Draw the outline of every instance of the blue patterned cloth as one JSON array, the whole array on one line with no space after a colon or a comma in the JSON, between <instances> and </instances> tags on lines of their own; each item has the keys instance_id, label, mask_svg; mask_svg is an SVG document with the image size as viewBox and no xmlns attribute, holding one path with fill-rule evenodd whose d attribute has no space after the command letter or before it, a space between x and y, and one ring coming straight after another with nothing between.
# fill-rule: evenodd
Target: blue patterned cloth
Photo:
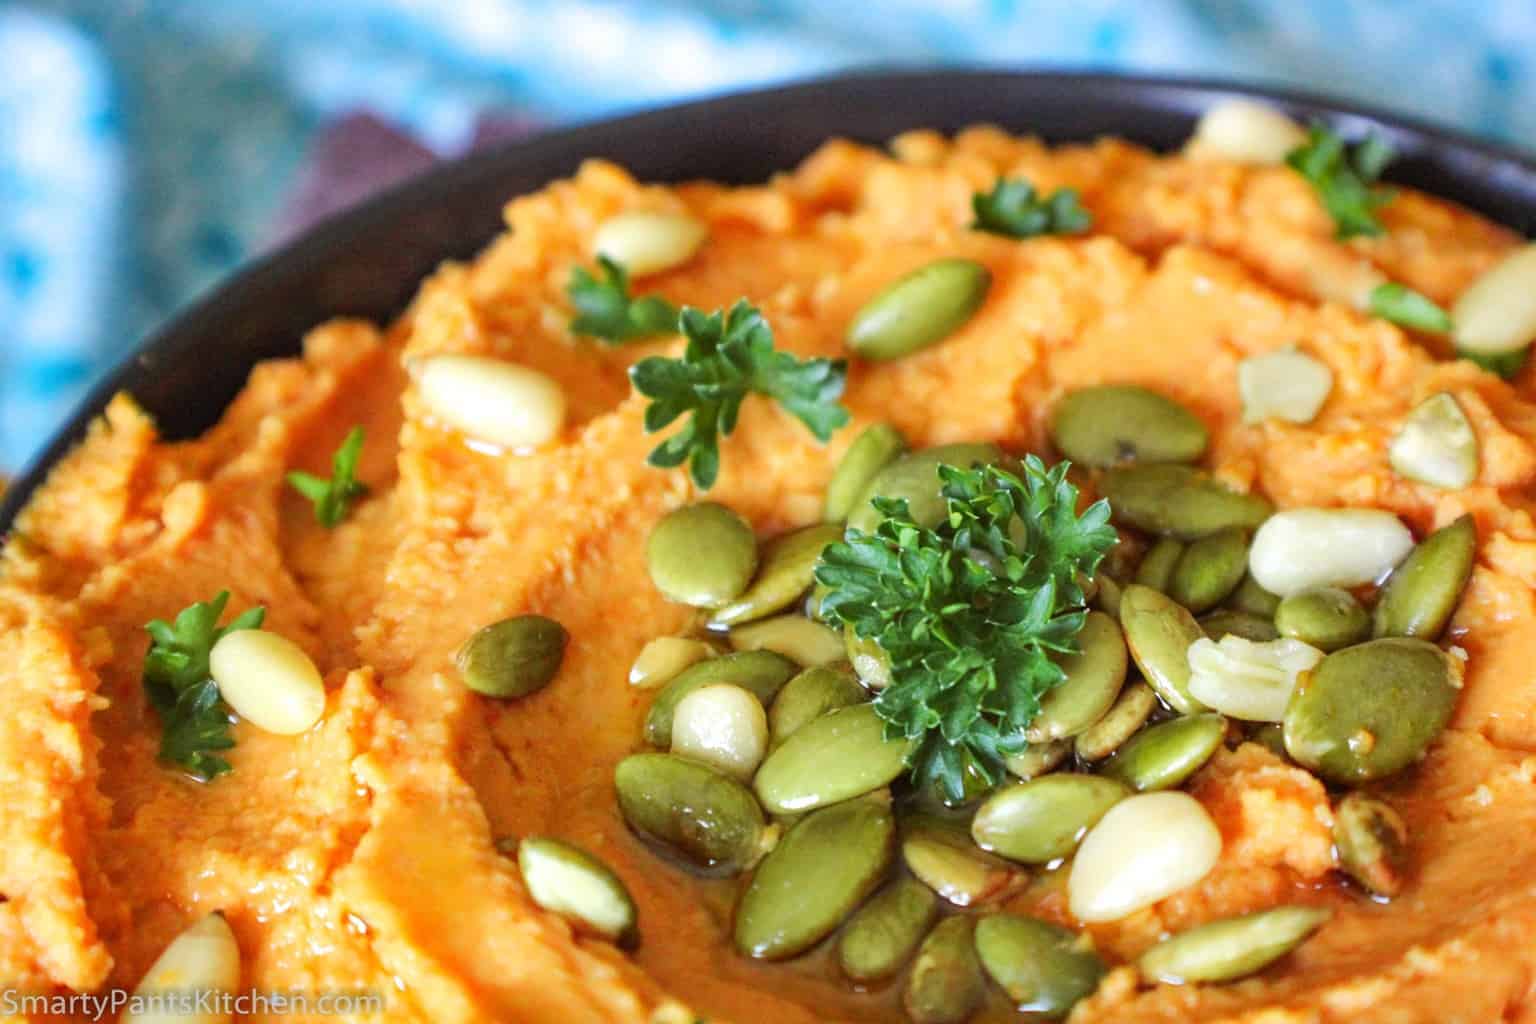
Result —
<instances>
[{"instance_id":1,"label":"blue patterned cloth","mask_svg":"<svg viewBox=\"0 0 1536 1024\"><path fill-rule=\"evenodd\" d=\"M318 137L343 115L364 110L414 136L431 154L450 155L469 146L487 113L545 123L583 119L716 91L872 63L1050 64L1227 76L1279 82L1379 103L1515 142L1536 139L1536 2L1529 0L1041 0L505 0L0 0L0 468L17 466L39 447L92 378L165 317L271 240L280 211Z\"/></svg>"}]
</instances>

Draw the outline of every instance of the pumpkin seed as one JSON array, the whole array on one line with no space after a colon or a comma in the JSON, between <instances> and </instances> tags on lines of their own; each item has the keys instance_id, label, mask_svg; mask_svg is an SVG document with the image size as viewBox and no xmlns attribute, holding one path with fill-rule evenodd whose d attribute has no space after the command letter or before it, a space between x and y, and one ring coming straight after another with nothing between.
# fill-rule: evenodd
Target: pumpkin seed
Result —
<instances>
[{"instance_id":1,"label":"pumpkin seed","mask_svg":"<svg viewBox=\"0 0 1536 1024\"><path fill-rule=\"evenodd\" d=\"M882 518L871 502L877 497L907 500L911 518L921 526L934 527L947 515L947 504L943 496L938 469L941 463L963 468L999 463L1004 456L1000 448L990 443L957 443L933 447L901 457L877 473L858 498L848 518L848 529L872 534Z\"/></svg>"},{"instance_id":2,"label":"pumpkin seed","mask_svg":"<svg viewBox=\"0 0 1536 1024\"><path fill-rule=\"evenodd\" d=\"M1331 916L1331 910L1314 907L1282 907L1204 924L1163 941L1143 954L1138 963L1142 975L1151 983L1185 984L1202 982L1215 983L1233 981L1260 971L1296 948Z\"/></svg>"},{"instance_id":3,"label":"pumpkin seed","mask_svg":"<svg viewBox=\"0 0 1536 1024\"><path fill-rule=\"evenodd\" d=\"M477 631L457 653L456 663L466 686L477 693L498 698L522 697L538 691L552 681L559 669L569 637L567 631L557 622L539 615L527 614L500 621Z\"/></svg>"},{"instance_id":4,"label":"pumpkin seed","mask_svg":"<svg viewBox=\"0 0 1536 1024\"><path fill-rule=\"evenodd\" d=\"M1189 650L1190 694L1213 709L1231 717L1249 721L1280 721L1301 677L1316 667L1324 656L1323 652L1294 639L1284 638L1258 644L1230 634L1217 641L1201 638Z\"/></svg>"},{"instance_id":5,"label":"pumpkin seed","mask_svg":"<svg viewBox=\"0 0 1536 1024\"><path fill-rule=\"evenodd\" d=\"M1102 495L1109 500L1115 515L1121 522L1149 532L1193 541L1229 527L1256 528L1274 512L1272 504L1262 497L1235 491L1210 476L1190 467L1176 464L1158 464L1113 468L1104 474L1101 484Z\"/></svg>"},{"instance_id":6,"label":"pumpkin seed","mask_svg":"<svg viewBox=\"0 0 1536 1024\"><path fill-rule=\"evenodd\" d=\"M1294 760L1332 782L1351 785L1391 776L1421 757L1451 718L1462 684L1462 663L1425 640L1385 637L1329 654L1298 687L1286 709L1283 722L1287 750Z\"/></svg>"},{"instance_id":7,"label":"pumpkin seed","mask_svg":"<svg viewBox=\"0 0 1536 1024\"><path fill-rule=\"evenodd\" d=\"M1072 854L1081 838L1114 804L1129 794L1129 790L1113 778L1074 774L1053 774L998 790L979 807L971 823L971 836L980 848L1013 860L1040 865Z\"/></svg>"},{"instance_id":8,"label":"pumpkin seed","mask_svg":"<svg viewBox=\"0 0 1536 1024\"><path fill-rule=\"evenodd\" d=\"M1065 739L1042 743L1033 743L1020 753L1005 758L1005 766L1008 772L1018 778L1027 781L1049 772L1066 760L1073 750L1073 741Z\"/></svg>"},{"instance_id":9,"label":"pumpkin seed","mask_svg":"<svg viewBox=\"0 0 1536 1024\"><path fill-rule=\"evenodd\" d=\"M1200 803L1181 791L1135 794L1114 805L1082 841L1071 865L1068 883L1069 908L1077 919L1088 924L1116 920L1200 882L1216 864L1222 848L1221 833Z\"/></svg>"},{"instance_id":10,"label":"pumpkin seed","mask_svg":"<svg viewBox=\"0 0 1536 1024\"><path fill-rule=\"evenodd\" d=\"M1096 579L1098 588L1092 603L1099 609L1118 622L1120 603L1123 591L1123 586L1112 577L1106 574L1100 574Z\"/></svg>"},{"instance_id":11,"label":"pumpkin seed","mask_svg":"<svg viewBox=\"0 0 1536 1024\"><path fill-rule=\"evenodd\" d=\"M903 1005L912 1024L962 1024L985 998L985 982L973 940L974 927L970 917L954 916L940 921L928 934L918 949L903 992Z\"/></svg>"},{"instance_id":12,"label":"pumpkin seed","mask_svg":"<svg viewBox=\"0 0 1536 1024\"><path fill-rule=\"evenodd\" d=\"M813 667L802 672L787 683L774 700L768 714L772 748L776 748L804 725L834 710L864 702L869 694L847 672L828 667Z\"/></svg>"},{"instance_id":13,"label":"pumpkin seed","mask_svg":"<svg viewBox=\"0 0 1536 1024\"><path fill-rule=\"evenodd\" d=\"M1298 424L1312 423L1333 389L1333 373L1327 364L1314 357L1292 349L1269 352L1242 360L1238 365L1238 387L1243 409L1243 422L1254 426L1272 418Z\"/></svg>"},{"instance_id":14,"label":"pumpkin seed","mask_svg":"<svg viewBox=\"0 0 1536 1024\"><path fill-rule=\"evenodd\" d=\"M1409 838L1406 824L1398 813L1385 802L1361 793L1349 793L1335 807L1333 835L1341 869L1373 895L1389 898L1399 895L1405 883L1410 864Z\"/></svg>"},{"instance_id":15,"label":"pumpkin seed","mask_svg":"<svg viewBox=\"0 0 1536 1024\"><path fill-rule=\"evenodd\" d=\"M1060 663L1066 679L1042 697L1040 710L1026 732L1027 740L1032 744L1074 736L1095 723L1107 712L1122 688L1127 673L1128 657L1123 635L1118 624L1103 612L1088 612L1078 638L1080 653L1064 656Z\"/></svg>"},{"instance_id":16,"label":"pumpkin seed","mask_svg":"<svg viewBox=\"0 0 1536 1024\"><path fill-rule=\"evenodd\" d=\"M572 844L550 837L528 837L519 842L517 853L519 868L531 899L542 908L573 920L591 932L626 945L634 942L637 916L636 906L625 884L613 870L592 854Z\"/></svg>"},{"instance_id":17,"label":"pumpkin seed","mask_svg":"<svg viewBox=\"0 0 1536 1024\"><path fill-rule=\"evenodd\" d=\"M1330 652L1365 639L1371 632L1371 616L1348 591L1335 587L1319 587L1305 590L1284 598L1276 611L1274 625L1281 635L1296 639L1325 652Z\"/></svg>"},{"instance_id":18,"label":"pumpkin seed","mask_svg":"<svg viewBox=\"0 0 1536 1024\"><path fill-rule=\"evenodd\" d=\"M1190 646L1205 635L1188 610L1149 587L1133 584L1125 588L1122 598L1121 622L1130 654L1146 681L1169 706L1183 714L1191 714L1204 709L1203 705L1188 692L1190 671L1188 653Z\"/></svg>"},{"instance_id":19,"label":"pumpkin seed","mask_svg":"<svg viewBox=\"0 0 1536 1024\"><path fill-rule=\"evenodd\" d=\"M1158 703L1158 698L1152 689L1143 682L1135 681L1124 688L1115 703L1100 721L1077 736L1074 743L1075 752L1080 759L1090 762L1101 760L1111 754L1143 727Z\"/></svg>"},{"instance_id":20,"label":"pumpkin seed","mask_svg":"<svg viewBox=\"0 0 1536 1024\"><path fill-rule=\"evenodd\" d=\"M654 689L666 684L694 664L717 655L718 651L706 641L680 637L657 637L648 642L632 664L628 678L630 685L643 689Z\"/></svg>"},{"instance_id":21,"label":"pumpkin seed","mask_svg":"<svg viewBox=\"0 0 1536 1024\"><path fill-rule=\"evenodd\" d=\"M1462 408L1451 393L1441 391L1419 403L1408 415L1389 447L1389 461L1393 469L1402 477L1442 488L1457 489L1467 487L1476 480L1480 467L1477 437Z\"/></svg>"},{"instance_id":22,"label":"pumpkin seed","mask_svg":"<svg viewBox=\"0 0 1536 1024\"><path fill-rule=\"evenodd\" d=\"M647 543L647 566L653 583L667 599L695 607L716 608L738 597L747 588L758 565L757 539L750 525L740 515L718 503L707 502L679 507L663 517L652 530Z\"/></svg>"},{"instance_id":23,"label":"pumpkin seed","mask_svg":"<svg viewBox=\"0 0 1536 1024\"><path fill-rule=\"evenodd\" d=\"M1206 636L1214 641L1228 635L1234 635L1250 641L1262 643L1278 638L1280 634L1269 619L1240 611L1228 609L1219 609L1201 617L1198 621Z\"/></svg>"},{"instance_id":24,"label":"pumpkin seed","mask_svg":"<svg viewBox=\"0 0 1536 1024\"><path fill-rule=\"evenodd\" d=\"M824 518L829 522L842 522L848 519L870 483L880 472L901 456L906 447L904 438L895 427L887 423L876 423L865 429L850 445L844 454L826 488Z\"/></svg>"},{"instance_id":25,"label":"pumpkin seed","mask_svg":"<svg viewBox=\"0 0 1536 1024\"><path fill-rule=\"evenodd\" d=\"M1186 149L1190 156L1224 159L1253 164L1282 164L1286 156L1306 141L1306 133L1295 121L1272 107L1251 101L1237 99L1220 101L1201 115Z\"/></svg>"},{"instance_id":26,"label":"pumpkin seed","mask_svg":"<svg viewBox=\"0 0 1536 1024\"><path fill-rule=\"evenodd\" d=\"M975 948L986 973L1005 991L1017 1011L1053 1021L1065 1017L1078 1002L1092 993L1109 968L1094 950L1091 937L1038 919L1015 914L996 914L983 917L975 926Z\"/></svg>"},{"instance_id":27,"label":"pumpkin seed","mask_svg":"<svg viewBox=\"0 0 1536 1024\"><path fill-rule=\"evenodd\" d=\"M1195 614L1207 611L1226 599L1236 588L1246 571L1248 548L1248 536L1245 530L1233 526L1190 543L1173 569L1166 594Z\"/></svg>"},{"instance_id":28,"label":"pumpkin seed","mask_svg":"<svg viewBox=\"0 0 1536 1024\"><path fill-rule=\"evenodd\" d=\"M1495 356L1523 350L1536 338L1536 246L1527 245L1518 249L1475 280L1461 294L1452 308L1453 337L1457 350L1485 356Z\"/></svg>"},{"instance_id":29,"label":"pumpkin seed","mask_svg":"<svg viewBox=\"0 0 1536 1024\"><path fill-rule=\"evenodd\" d=\"M181 932L156 959L134 990L134 996L120 1020L125 1024L164 1024L169 1021L185 1024L227 1024L229 1014L191 1010L195 1000L207 1002L211 1008L224 1000L219 994L233 994L240 984L241 968L240 952L233 932L223 914L216 912L207 914ZM164 1013L164 1004L186 999L190 1013Z\"/></svg>"},{"instance_id":30,"label":"pumpkin seed","mask_svg":"<svg viewBox=\"0 0 1536 1024\"><path fill-rule=\"evenodd\" d=\"M594 252L620 264L633 276L639 277L672 269L689 261L708 235L708 227L702 222L688 214L662 211L629 211L608 218L599 225L594 235Z\"/></svg>"},{"instance_id":31,"label":"pumpkin seed","mask_svg":"<svg viewBox=\"0 0 1536 1024\"><path fill-rule=\"evenodd\" d=\"M615 782L620 810L628 825L642 837L658 843L692 866L732 875L751 865L762 852L766 826L758 802L744 785L704 764L669 754L642 753L626 757L615 768Z\"/></svg>"},{"instance_id":32,"label":"pumpkin seed","mask_svg":"<svg viewBox=\"0 0 1536 1024\"><path fill-rule=\"evenodd\" d=\"M711 626L734 626L765 617L786 608L807 591L813 583L813 573L822 553L828 545L842 539L843 531L840 524L822 523L800 529L774 539L765 545L759 570L747 590L716 611L711 618Z\"/></svg>"},{"instance_id":33,"label":"pumpkin seed","mask_svg":"<svg viewBox=\"0 0 1536 1024\"><path fill-rule=\"evenodd\" d=\"M965 832L929 815L913 815L904 820L901 850L902 860L913 875L949 903L963 907L976 906L1000 900L1018 889L1028 878L1017 866L982 852Z\"/></svg>"},{"instance_id":34,"label":"pumpkin seed","mask_svg":"<svg viewBox=\"0 0 1536 1024\"><path fill-rule=\"evenodd\" d=\"M1377 602L1374 612L1373 632L1376 637L1397 636L1416 637L1432 641L1439 638L1459 603L1472 572L1477 542L1476 523L1470 515L1464 515L1421 541L1389 578Z\"/></svg>"},{"instance_id":35,"label":"pumpkin seed","mask_svg":"<svg viewBox=\"0 0 1536 1024\"><path fill-rule=\"evenodd\" d=\"M870 702L836 710L804 725L769 755L758 771L754 786L766 809L775 814L802 812L855 797L883 787L901 775L914 743L903 738L886 738L885 725Z\"/></svg>"},{"instance_id":36,"label":"pumpkin seed","mask_svg":"<svg viewBox=\"0 0 1536 1024\"><path fill-rule=\"evenodd\" d=\"M750 780L765 754L768 740L768 724L761 701L747 690L728 684L718 683L700 687L687 694L675 707L670 752L702 762L742 781Z\"/></svg>"},{"instance_id":37,"label":"pumpkin seed","mask_svg":"<svg viewBox=\"0 0 1536 1024\"><path fill-rule=\"evenodd\" d=\"M1185 463L1197 461L1208 446L1209 434L1203 423L1183 406L1152 390L1134 386L1103 386L1080 389L1067 395L1057 403L1048 428L1056 448L1077 465L1102 468L1125 462L1158 463Z\"/></svg>"},{"instance_id":38,"label":"pumpkin seed","mask_svg":"<svg viewBox=\"0 0 1536 1024\"><path fill-rule=\"evenodd\" d=\"M842 636L828 626L797 614L786 614L757 621L731 630L728 638L735 650L769 650L781 654L802 666L808 667L830 664L844 660L844 642Z\"/></svg>"},{"instance_id":39,"label":"pumpkin seed","mask_svg":"<svg viewBox=\"0 0 1536 1024\"><path fill-rule=\"evenodd\" d=\"M1266 723L1254 730L1250 737L1250 741L1258 744L1284 760L1289 761L1289 756L1285 748L1282 725L1276 723Z\"/></svg>"},{"instance_id":40,"label":"pumpkin seed","mask_svg":"<svg viewBox=\"0 0 1536 1024\"><path fill-rule=\"evenodd\" d=\"M1250 550L1249 571L1262 587L1282 597L1320 586L1352 587L1377 582L1405 557L1413 545L1412 535L1396 516L1384 510L1349 508L1292 508L1274 515L1257 530Z\"/></svg>"},{"instance_id":41,"label":"pumpkin seed","mask_svg":"<svg viewBox=\"0 0 1536 1024\"><path fill-rule=\"evenodd\" d=\"M765 705L771 703L781 687L798 672L798 666L787 658L771 651L745 651L703 661L685 670L659 691L648 712L644 730L646 742L660 748L669 748L672 743L673 721L677 706L683 698L703 686L722 683L740 687L755 695Z\"/></svg>"},{"instance_id":42,"label":"pumpkin seed","mask_svg":"<svg viewBox=\"0 0 1536 1024\"><path fill-rule=\"evenodd\" d=\"M850 980L864 984L882 981L894 975L911 958L936 918L938 911L937 896L926 886L912 878L899 878L880 891L849 919L838 940L838 959L843 972Z\"/></svg>"},{"instance_id":43,"label":"pumpkin seed","mask_svg":"<svg viewBox=\"0 0 1536 1024\"><path fill-rule=\"evenodd\" d=\"M1226 719L1219 714L1204 713L1172 719L1150 727L1126 742L1100 770L1108 778L1117 780L1136 792L1171 789L1180 785L1194 774L1221 748L1227 727Z\"/></svg>"},{"instance_id":44,"label":"pumpkin seed","mask_svg":"<svg viewBox=\"0 0 1536 1024\"><path fill-rule=\"evenodd\" d=\"M1245 575L1242 580L1227 601L1227 606L1233 610L1243 612L1266 619L1272 619L1277 609L1281 598L1260 586L1250 573Z\"/></svg>"},{"instance_id":45,"label":"pumpkin seed","mask_svg":"<svg viewBox=\"0 0 1536 1024\"><path fill-rule=\"evenodd\" d=\"M735 947L746 956L780 961L802 953L831 933L878 884L892 862L895 825L889 805L877 800L856 800L818 810L796 823L760 864L737 907L734 935Z\"/></svg>"},{"instance_id":46,"label":"pumpkin seed","mask_svg":"<svg viewBox=\"0 0 1536 1024\"><path fill-rule=\"evenodd\" d=\"M868 688L877 691L889 686L892 680L891 660L875 639L859 637L850 624L844 630L845 654L862 684Z\"/></svg>"},{"instance_id":47,"label":"pumpkin seed","mask_svg":"<svg viewBox=\"0 0 1536 1024\"><path fill-rule=\"evenodd\" d=\"M945 339L969 321L984 301L991 283L991 272L976 261L952 258L933 261L901 277L872 297L854 316L845 335L848 347L863 358L875 361L887 361L907 356Z\"/></svg>"},{"instance_id":48,"label":"pumpkin seed","mask_svg":"<svg viewBox=\"0 0 1536 1024\"><path fill-rule=\"evenodd\" d=\"M1185 551L1186 546L1182 541L1166 537L1158 540L1148 551L1137 568L1132 582L1165 593L1169 591L1174 571Z\"/></svg>"},{"instance_id":49,"label":"pumpkin seed","mask_svg":"<svg viewBox=\"0 0 1536 1024\"><path fill-rule=\"evenodd\" d=\"M297 735L311 729L325 713L326 693L323 677L311 657L297 644L281 635L259 629L246 629L225 633L213 646L208 656L208 671L229 708L262 731L278 735ZM493 679L497 683L508 683L511 677L530 682L542 667L518 660ZM551 668L546 676L527 689L505 695L520 696L547 683L555 672ZM474 683L485 683L487 674L475 674ZM525 659L529 655L520 645L517 654ZM476 668L487 669L482 658ZM563 648L563 629L559 631Z\"/></svg>"}]
</instances>

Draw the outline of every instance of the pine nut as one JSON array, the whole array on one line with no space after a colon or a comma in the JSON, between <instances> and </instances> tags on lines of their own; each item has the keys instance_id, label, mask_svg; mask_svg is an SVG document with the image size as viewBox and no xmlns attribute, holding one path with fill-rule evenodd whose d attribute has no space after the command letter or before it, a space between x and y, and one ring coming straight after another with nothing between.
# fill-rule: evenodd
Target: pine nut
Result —
<instances>
[{"instance_id":1,"label":"pine nut","mask_svg":"<svg viewBox=\"0 0 1536 1024\"><path fill-rule=\"evenodd\" d=\"M765 712L759 699L741 687L726 684L712 684L700 688L685 696L677 705L673 718L671 752L710 764L727 774L744 781L751 779L766 752L768 740L768 726Z\"/></svg>"},{"instance_id":2,"label":"pine nut","mask_svg":"<svg viewBox=\"0 0 1536 1024\"><path fill-rule=\"evenodd\" d=\"M291 641L279 635L261 630L241 630L224 635L210 651L210 671L225 702L240 716L264 731L281 735L293 735L306 731L318 721L324 712L326 696L321 674L306 653Z\"/></svg>"},{"instance_id":3,"label":"pine nut","mask_svg":"<svg viewBox=\"0 0 1536 1024\"><path fill-rule=\"evenodd\" d=\"M1086 924L1117 920L1199 882L1215 866L1222 848L1221 834L1202 805L1184 792L1168 791L1140 794L1126 798L1111 808L1084 838L1074 858L1068 882L1069 905L1073 915Z\"/></svg>"},{"instance_id":4,"label":"pine nut","mask_svg":"<svg viewBox=\"0 0 1536 1024\"><path fill-rule=\"evenodd\" d=\"M1328 365L1313 357L1294 350L1278 350L1243 360L1238 367L1238 382L1245 423L1255 424L1271 418L1299 424L1309 423L1316 417L1332 390L1333 374Z\"/></svg>"},{"instance_id":5,"label":"pine nut","mask_svg":"<svg viewBox=\"0 0 1536 1024\"><path fill-rule=\"evenodd\" d=\"M137 1012L131 1007L121 1018L123 1024L226 1024L231 1014L211 1011L169 1012L177 1000L186 999L190 1002L202 991L232 993L240 983L240 953L232 931L221 913L211 913L187 928L168 945L140 982L134 993L136 999L164 995L170 1007L155 1007L152 1002Z\"/></svg>"},{"instance_id":6,"label":"pine nut","mask_svg":"<svg viewBox=\"0 0 1536 1024\"><path fill-rule=\"evenodd\" d=\"M1526 348L1536 337L1536 245L1527 245L1512 254L1478 278L1461 295L1452 308L1453 339L1458 349L1485 355L1498 355Z\"/></svg>"},{"instance_id":7,"label":"pine nut","mask_svg":"<svg viewBox=\"0 0 1536 1024\"><path fill-rule=\"evenodd\" d=\"M1314 587L1328 586L1351 587L1378 581L1407 555L1414 545L1411 533L1395 515L1384 510L1300 508L1280 512L1266 520L1256 533L1250 550L1249 571L1256 582L1269 592L1284 597Z\"/></svg>"},{"instance_id":8,"label":"pine nut","mask_svg":"<svg viewBox=\"0 0 1536 1024\"><path fill-rule=\"evenodd\" d=\"M1389 448L1389 461L1395 471L1406 478L1443 488L1458 489L1469 486L1477 477L1480 464L1476 435L1459 403L1449 392L1439 392L1420 403L1411 411Z\"/></svg>"},{"instance_id":9,"label":"pine nut","mask_svg":"<svg viewBox=\"0 0 1536 1024\"><path fill-rule=\"evenodd\" d=\"M1202 637L1190 646L1188 658L1191 671L1189 690L1196 699L1222 714L1249 721L1279 722L1283 717L1286 705L1301 673L1311 670L1322 660L1325 653L1299 640L1288 638L1258 643L1230 634L1218 641Z\"/></svg>"},{"instance_id":10,"label":"pine nut","mask_svg":"<svg viewBox=\"0 0 1536 1024\"><path fill-rule=\"evenodd\" d=\"M474 439L515 451L537 448L556 439L564 425L567 408L564 393L556 381L534 370L494 358L457 354L445 354L425 358L412 367L421 398L434 418Z\"/></svg>"},{"instance_id":11,"label":"pine nut","mask_svg":"<svg viewBox=\"0 0 1536 1024\"><path fill-rule=\"evenodd\" d=\"M637 277L672 269L687 262L703 243L708 233L707 227L697 219L686 214L650 211L630 211L607 219L598 227L594 239L594 252L621 265L632 275Z\"/></svg>"},{"instance_id":12,"label":"pine nut","mask_svg":"<svg viewBox=\"0 0 1536 1024\"><path fill-rule=\"evenodd\" d=\"M1231 99L1219 103L1205 112L1198 121L1188 147L1189 154L1197 158L1210 157L1259 164L1281 164L1290 151L1305 143L1306 134L1297 123L1273 107L1243 99Z\"/></svg>"}]
</instances>

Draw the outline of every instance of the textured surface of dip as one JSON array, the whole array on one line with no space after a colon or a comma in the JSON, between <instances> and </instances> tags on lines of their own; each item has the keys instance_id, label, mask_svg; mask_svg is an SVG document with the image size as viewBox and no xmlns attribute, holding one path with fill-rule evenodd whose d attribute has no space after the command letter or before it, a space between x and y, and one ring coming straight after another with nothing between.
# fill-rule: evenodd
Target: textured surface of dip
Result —
<instances>
[{"instance_id":1,"label":"textured surface of dip","mask_svg":"<svg viewBox=\"0 0 1536 1024\"><path fill-rule=\"evenodd\" d=\"M602 162L507 206L508 231L472 263L438 270L396 325L322 324L305 341L303 358L261 365L218 426L194 442L165 443L125 396L55 472L19 521L0 574L0 686L0 983L41 993L132 987L178 932L221 909L240 943L244 985L264 990L371 990L387 1001L369 1020L575 1022L693 1020L798 1022L901 1019L894 995L853 993L824 956L765 967L730 949L731 886L695 880L642 847L614 810L613 765L636 748L650 695L624 681L642 645L691 621L650 583L645 539L661 515L696 497L685 473L654 469L628 365L681 344L675 337L615 347L571 336L565 286L603 220L628 209L686 210L709 226L708 240L683 267L646 278L642 290L710 310L747 296L771 322L781 349L842 358L848 321L886 283L936 258L965 257L990 269L993 285L978 313L942 343L892 363L852 362L845 402L855 421L824 446L771 403L746 403L709 498L740 512L762 536L816 520L837 457L867 422L889 420L916 446L988 438L1013 451L1047 451L1047 414L1065 392L1091 384L1143 384L1191 408L1212 433L1207 463L1222 480L1285 506L1360 506L1393 511L1419 535L1470 513L1480 536L1476 568L1447 636L1469 655L1464 689L1450 729L1387 791L1413 833L1415 870L1401 897L1379 906L1322 881L1333 865L1330 800L1319 781L1253 743L1219 753L1187 787L1222 831L1221 860L1198 885L1090 932L1110 963L1127 964L1169 930L1304 899L1337 905L1317 937L1257 979L1228 987L1147 987L1120 966L1075 1011L1073 1021L1536 1021L1536 522L1536 386L1529 373L1509 383L1357 308L1384 275L1447 305L1520 240L1449 204L1405 190L1380 211L1387 234L1341 242L1307 182L1289 169L1162 157L1116 141L1056 149L980 128L951 140L916 132L884 152L835 141L766 186L650 188ZM329 696L321 723L295 738L235 725L230 773L199 785L158 763L159 724L140 687L146 625L227 588L232 612L263 604L267 628L295 640L322 670ZM433 422L404 367L409 359L450 352L494 356L542 371L565 391L567 424L555 443L527 454L485 451ZM499 840L533 834L570 839L614 867L635 898L643 940L628 954L535 907ZM452 656L477 627L528 611L559 621L571 637L558 675L543 689L513 703L482 698L461 685ZM1394 474L1388 446L1410 409L1439 390L1453 394L1476 431L1481 467L1469 487L1441 490ZM969 230L971 197L1002 174L1079 190L1096 223L1089 236L1018 241ZM1334 387L1315 421L1244 423L1236 375L1241 359L1294 345L1327 365ZM324 475L337 445L359 423L367 434L358 476L371 490L332 531L283 479L294 468ZM1011 897L1013 908L1070 924L1065 886L1046 879Z\"/></svg>"}]
</instances>

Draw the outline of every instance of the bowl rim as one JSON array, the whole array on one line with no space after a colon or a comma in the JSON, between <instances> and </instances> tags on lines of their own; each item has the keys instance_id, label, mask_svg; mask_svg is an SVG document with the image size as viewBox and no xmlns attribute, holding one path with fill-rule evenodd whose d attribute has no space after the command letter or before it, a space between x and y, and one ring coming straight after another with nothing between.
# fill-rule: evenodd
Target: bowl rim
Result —
<instances>
[{"instance_id":1,"label":"bowl rim","mask_svg":"<svg viewBox=\"0 0 1536 1024\"><path fill-rule=\"evenodd\" d=\"M601 154L605 137L638 132L674 120L725 122L747 119L755 112L818 96L825 102L871 90L914 90L946 85L976 89L993 79L1082 93L1084 105L1118 103L1126 107L1178 111L1192 121L1216 99L1248 98L1271 103L1291 112L1328 120L1348 133L1370 129L1386 132L1391 140L1412 151L1459 155L1517 171L1536 183L1536 156L1508 143L1492 141L1415 116L1314 91L1226 77L1051 68L1020 69L990 64L954 68L890 67L860 68L727 92L610 117L556 127L444 161L318 223L284 243L253 258L177 310L104 370L48 441L11 482L0 503L0 540L10 533L19 512L110 401L146 368L169 360L191 335L295 264L309 264L351 236L396 219L414 205L511 163L577 150ZM1529 214L1536 221L1536 204Z\"/></svg>"}]
</instances>

